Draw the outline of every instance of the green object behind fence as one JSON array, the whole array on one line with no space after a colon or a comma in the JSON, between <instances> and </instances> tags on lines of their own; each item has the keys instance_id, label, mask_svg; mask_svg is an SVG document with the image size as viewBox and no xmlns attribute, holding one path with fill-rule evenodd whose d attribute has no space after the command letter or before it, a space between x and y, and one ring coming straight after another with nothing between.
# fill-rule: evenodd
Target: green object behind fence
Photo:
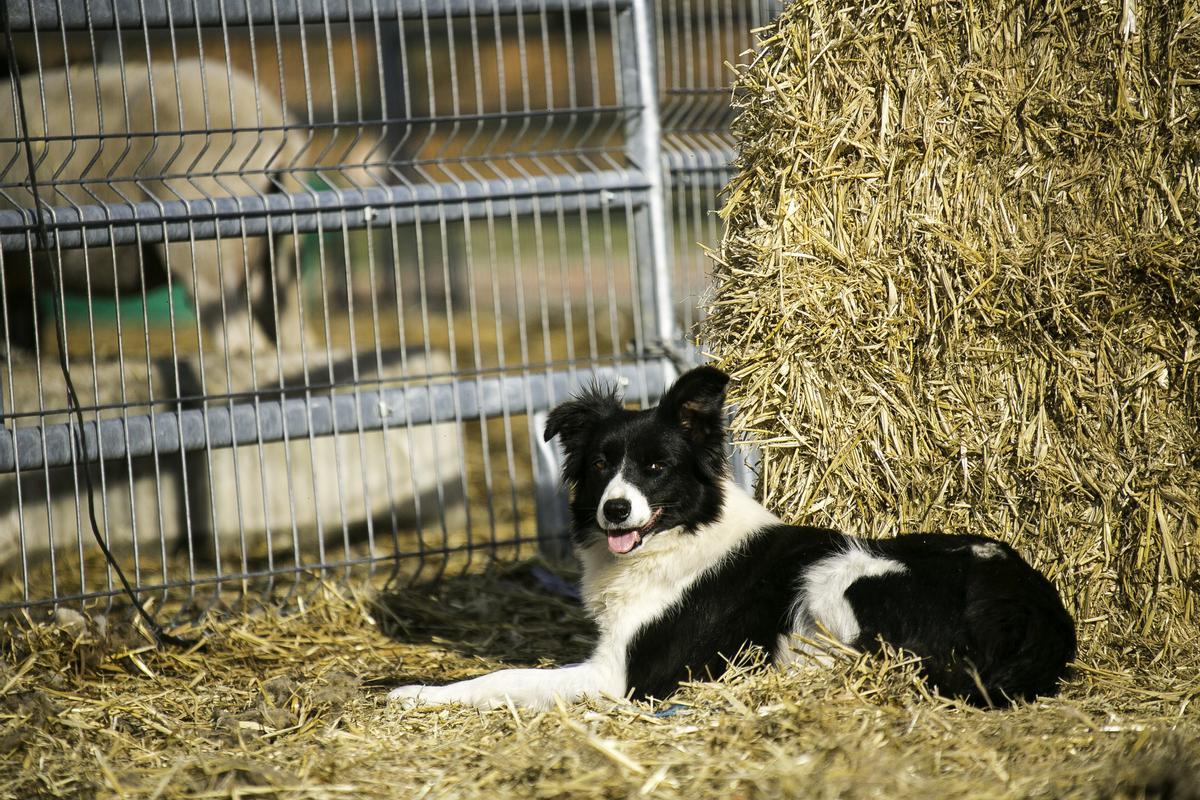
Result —
<instances>
[{"instance_id":1,"label":"green object behind fence","mask_svg":"<svg viewBox=\"0 0 1200 800\"><path fill-rule=\"evenodd\" d=\"M143 302L140 294L119 299L95 294L90 300L90 311L95 324L115 326L119 317L122 325L140 325L144 318L149 326L170 325L173 312L175 325L195 324L196 316L191 299L182 286L176 285L170 287L162 286L147 291L145 297L145 312L143 317ZM63 308L67 327L87 326L89 321L89 299L85 294L65 293L63 297ZM53 319L53 299L51 294L42 291L39 295L39 311L45 320Z\"/></svg>"}]
</instances>

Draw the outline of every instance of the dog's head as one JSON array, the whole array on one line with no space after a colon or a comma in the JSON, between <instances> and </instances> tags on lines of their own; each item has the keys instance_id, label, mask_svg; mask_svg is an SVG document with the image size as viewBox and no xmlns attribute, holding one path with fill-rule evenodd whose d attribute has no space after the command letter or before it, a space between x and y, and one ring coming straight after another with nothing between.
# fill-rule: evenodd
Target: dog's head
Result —
<instances>
[{"instance_id":1,"label":"dog's head","mask_svg":"<svg viewBox=\"0 0 1200 800\"><path fill-rule=\"evenodd\" d=\"M718 517L722 500L722 480L726 473L725 435L722 411L728 376L715 368L700 367L683 374L671 387L656 408L642 411L624 410L614 390L595 387L558 407L547 417L545 440L558 436L566 455L562 477L572 490L573 533L577 544L583 546L602 537L615 555L629 554L656 533L677 528L690 532Z\"/></svg>"}]
</instances>

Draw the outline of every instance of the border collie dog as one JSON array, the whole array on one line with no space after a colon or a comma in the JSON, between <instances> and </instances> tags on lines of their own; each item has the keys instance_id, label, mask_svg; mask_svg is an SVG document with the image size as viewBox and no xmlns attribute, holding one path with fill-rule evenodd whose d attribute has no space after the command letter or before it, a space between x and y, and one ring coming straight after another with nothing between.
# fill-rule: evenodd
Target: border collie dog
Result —
<instances>
[{"instance_id":1,"label":"border collie dog","mask_svg":"<svg viewBox=\"0 0 1200 800\"><path fill-rule=\"evenodd\" d=\"M825 634L855 648L869 650L884 642L917 654L927 679L940 693L986 707L1054 693L1075 650L1074 624L1051 583L1003 542L972 535L912 534L884 540L862 540L828 529L787 525L727 479L723 405L728 375L709 366L682 374L654 410L625 410L614 392L595 388L558 407L548 416L545 438L559 437L565 453L564 478L572 490L573 540L583 567L582 596L600 631L594 652L585 663L553 669L510 669L443 686L404 686L389 695L410 704L548 707L558 698L568 702L590 697L668 698L683 681L721 676L729 660L749 644L762 648L776 664L789 662L805 647L793 637Z\"/></svg>"}]
</instances>

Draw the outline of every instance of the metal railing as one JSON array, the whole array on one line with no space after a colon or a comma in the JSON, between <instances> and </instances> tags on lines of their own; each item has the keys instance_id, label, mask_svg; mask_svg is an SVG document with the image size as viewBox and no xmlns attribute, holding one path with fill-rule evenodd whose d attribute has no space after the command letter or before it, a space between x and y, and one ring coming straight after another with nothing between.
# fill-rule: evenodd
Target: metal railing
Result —
<instances>
[{"instance_id":1,"label":"metal railing","mask_svg":"<svg viewBox=\"0 0 1200 800\"><path fill-rule=\"evenodd\" d=\"M85 600L107 602L121 590L90 537L80 476L86 467L95 480L101 532L143 597L171 595L207 604L222 592L293 592L302 573L360 570L410 581L474 567L491 559L567 553L556 453L539 435L546 411L592 379L620 380L631 403L651 404L687 356L707 271L700 244L715 244L717 192L729 175L729 63L753 46L751 30L775 12L774 4L619 0L5 0L4 62L11 63L0 121L0 274L4 343L0 384L0 608ZM83 429L67 414L53 314L65 315L63 348L80 397ZM23 88L28 131L19 127L17 80Z\"/></svg>"}]
</instances>

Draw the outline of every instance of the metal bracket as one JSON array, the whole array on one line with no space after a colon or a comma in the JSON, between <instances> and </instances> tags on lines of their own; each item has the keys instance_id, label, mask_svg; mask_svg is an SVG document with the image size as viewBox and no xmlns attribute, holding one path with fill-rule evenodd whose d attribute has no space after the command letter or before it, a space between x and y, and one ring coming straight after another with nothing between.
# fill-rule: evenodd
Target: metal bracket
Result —
<instances>
[{"instance_id":1,"label":"metal bracket","mask_svg":"<svg viewBox=\"0 0 1200 800\"><path fill-rule=\"evenodd\" d=\"M562 449L557 440L546 442L544 435L548 413L540 410L531 417L535 434L534 471L537 533L539 552L552 563L567 563L571 558L569 495L560 478L564 456Z\"/></svg>"}]
</instances>

